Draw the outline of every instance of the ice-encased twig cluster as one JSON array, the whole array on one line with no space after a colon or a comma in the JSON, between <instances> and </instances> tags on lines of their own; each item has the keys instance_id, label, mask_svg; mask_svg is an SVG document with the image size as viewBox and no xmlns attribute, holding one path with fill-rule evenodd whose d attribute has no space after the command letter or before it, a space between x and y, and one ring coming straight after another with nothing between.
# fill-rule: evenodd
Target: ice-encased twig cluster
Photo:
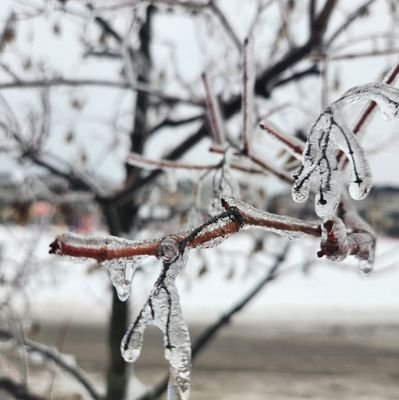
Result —
<instances>
[{"instance_id":1,"label":"ice-encased twig cluster","mask_svg":"<svg viewBox=\"0 0 399 400\"><path fill-rule=\"evenodd\" d=\"M168 392L174 394L175 398L183 400L189 398L191 369L191 346L189 332L182 315L179 296L175 282L176 277L186 264L187 258L187 250L181 248L179 241L171 237L167 237L161 242L158 256L163 262L162 270L153 288L147 301L136 319L129 327L121 343L121 352L124 359L128 362L135 362L141 353L145 328L149 325L153 325L159 328L163 333L165 356L170 366L170 385L174 388Z\"/></svg>"},{"instance_id":2,"label":"ice-encased twig cluster","mask_svg":"<svg viewBox=\"0 0 399 400\"><path fill-rule=\"evenodd\" d=\"M370 169L363 150L355 136L342 117L341 110L345 104L361 101L375 101L386 119L398 116L399 104L399 90L389 85L382 83L374 83L352 88L325 110L319 117L311 128L303 155L302 165L293 177L295 181L292 191L294 200L301 202L307 199L310 191L311 181L315 180L318 184L315 199L315 211L322 218L328 218L334 215L341 198L342 185L340 181L341 175L337 159L337 153L338 149L344 152L351 165L351 175L349 187L349 192L352 198L358 200L365 198L371 187L371 178Z\"/></svg>"}]
</instances>

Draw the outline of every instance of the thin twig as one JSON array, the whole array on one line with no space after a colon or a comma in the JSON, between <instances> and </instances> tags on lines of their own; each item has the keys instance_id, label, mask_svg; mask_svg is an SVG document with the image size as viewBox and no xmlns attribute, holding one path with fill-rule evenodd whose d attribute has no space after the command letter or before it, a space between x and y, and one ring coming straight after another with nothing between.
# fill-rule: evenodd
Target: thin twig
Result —
<instances>
[{"instance_id":1,"label":"thin twig","mask_svg":"<svg viewBox=\"0 0 399 400\"><path fill-rule=\"evenodd\" d=\"M299 140L294 137L284 134L270 125L270 122L264 120L259 123L260 128L283 144L285 148L289 151L291 155L298 159L301 159L304 148L304 144L302 144Z\"/></svg>"},{"instance_id":2,"label":"thin twig","mask_svg":"<svg viewBox=\"0 0 399 400\"><path fill-rule=\"evenodd\" d=\"M390 49L379 50L375 50L367 51L352 53L348 53L333 55L329 55L328 60L331 61L349 60L351 59L366 58L370 57L385 56L395 54L395 55L399 54L399 48L388 48Z\"/></svg>"},{"instance_id":3,"label":"thin twig","mask_svg":"<svg viewBox=\"0 0 399 400\"><path fill-rule=\"evenodd\" d=\"M336 30L331 34L330 38L326 40L325 46L328 47L337 39L337 37L341 35L344 31L348 29L351 24L355 21L368 10L368 8L376 1L374 0L369 0L354 10Z\"/></svg>"},{"instance_id":4,"label":"thin twig","mask_svg":"<svg viewBox=\"0 0 399 400\"><path fill-rule=\"evenodd\" d=\"M40 343L35 342L26 338L22 339L15 336L12 332L5 330L0 330L0 338L7 340L12 339L16 341L18 345L25 349L29 352L34 353L38 353L48 359L54 362L66 372L72 376L78 382L84 387L93 399L98 400L102 400L100 395L88 380L78 366L74 366L69 363L65 361L61 354Z\"/></svg>"},{"instance_id":5,"label":"thin twig","mask_svg":"<svg viewBox=\"0 0 399 400\"><path fill-rule=\"evenodd\" d=\"M250 38L246 38L243 45L243 72L242 85L243 89L242 100L242 114L243 122L242 126L243 148L243 153L245 154L249 152L250 134L253 129L253 118L252 118L254 110L254 84L255 78L252 48L252 42Z\"/></svg>"},{"instance_id":6,"label":"thin twig","mask_svg":"<svg viewBox=\"0 0 399 400\"><path fill-rule=\"evenodd\" d=\"M204 119L204 114L201 113L199 114L188 117L179 119L166 118L150 128L149 132L151 135L157 131L163 128L168 127L174 127L192 123L192 122L196 122Z\"/></svg>"},{"instance_id":7,"label":"thin twig","mask_svg":"<svg viewBox=\"0 0 399 400\"><path fill-rule=\"evenodd\" d=\"M130 152L127 157L127 163L136 167L141 168L148 170L170 170L182 169L189 170L210 170L217 169L223 167L221 162L210 164L199 164L161 159L157 160L148 158L138 153ZM264 172L259 169L250 168L240 165L236 163L232 163L231 168L244 172L252 174L257 174Z\"/></svg>"},{"instance_id":8,"label":"thin twig","mask_svg":"<svg viewBox=\"0 0 399 400\"><path fill-rule=\"evenodd\" d=\"M220 165L220 163L210 164L201 164L187 163L178 161L174 161L163 159L156 160L148 158L138 153L130 152L127 157L127 163L133 166L149 170L155 170L159 169L166 170L170 169L174 170L178 169L193 170L204 170L217 169Z\"/></svg>"},{"instance_id":9,"label":"thin twig","mask_svg":"<svg viewBox=\"0 0 399 400\"><path fill-rule=\"evenodd\" d=\"M202 78L206 94L206 102L213 141L215 146L223 148L225 143L225 136L223 120L218 101L213 91L207 75L206 73L202 73Z\"/></svg>"},{"instance_id":10,"label":"thin twig","mask_svg":"<svg viewBox=\"0 0 399 400\"><path fill-rule=\"evenodd\" d=\"M181 103L191 104L203 107L204 105L203 101L171 95L168 94L156 88L150 87L149 85L139 82L120 82L103 79L88 79L51 78L50 79L28 80L8 82L0 82L0 90L7 90L25 88L59 87L66 86L78 87L83 86L95 86L119 89L129 89L155 96L161 98L167 102L174 103L180 102Z\"/></svg>"},{"instance_id":11,"label":"thin twig","mask_svg":"<svg viewBox=\"0 0 399 400\"><path fill-rule=\"evenodd\" d=\"M44 398L36 395L29 392L25 385L15 382L11 379L0 375L0 389L3 394L5 392L10 394L14 399L21 400L45 400ZM8 399L7 394L6 397Z\"/></svg>"},{"instance_id":12,"label":"thin twig","mask_svg":"<svg viewBox=\"0 0 399 400\"><path fill-rule=\"evenodd\" d=\"M241 53L241 42L236 34L233 29L231 25L224 14L216 3L215 0L210 0L209 2L209 6L210 8L221 23L221 24L230 38L231 38L232 42L238 51Z\"/></svg>"}]
</instances>

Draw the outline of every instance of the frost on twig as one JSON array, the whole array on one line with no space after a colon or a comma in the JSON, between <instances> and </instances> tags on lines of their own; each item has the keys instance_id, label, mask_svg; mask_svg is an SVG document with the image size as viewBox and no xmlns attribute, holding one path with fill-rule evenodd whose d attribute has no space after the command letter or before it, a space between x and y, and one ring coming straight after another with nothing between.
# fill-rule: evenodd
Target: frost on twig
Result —
<instances>
[{"instance_id":1,"label":"frost on twig","mask_svg":"<svg viewBox=\"0 0 399 400\"><path fill-rule=\"evenodd\" d=\"M243 123L242 127L243 145L243 151L245 154L249 152L249 148L251 141L250 135L253 130L254 95L255 69L253 59L253 44L251 38L246 38L243 45L243 81L242 85L243 89L242 100L242 111Z\"/></svg>"},{"instance_id":2,"label":"frost on twig","mask_svg":"<svg viewBox=\"0 0 399 400\"><path fill-rule=\"evenodd\" d=\"M153 288L147 301L136 319L129 327L121 343L121 350L123 358L128 362L136 361L141 352L145 328L149 325L153 325L159 328L163 333L165 357L169 362L170 368L170 383L178 399L188 399L190 387L191 363L191 344L188 329L183 317L175 281L178 274L185 266L187 258L187 251L180 248L180 242L172 237L167 237L160 243L158 256L163 262L163 268Z\"/></svg>"},{"instance_id":3,"label":"frost on twig","mask_svg":"<svg viewBox=\"0 0 399 400\"><path fill-rule=\"evenodd\" d=\"M310 191L311 181L315 180L318 184L315 199L315 211L322 218L327 218L334 215L341 198L341 184L340 179L341 173L337 159L338 148L344 152L351 165L351 176L349 186L349 192L352 198L358 200L365 198L371 187L371 176L369 166L363 151L355 136L342 117L341 110L344 105L350 103L370 100L376 102L385 118L392 118L397 116L399 107L399 90L383 83L379 83L355 87L351 89L324 111L311 128L303 155L302 166L295 174L292 192L294 200L301 202L307 199Z\"/></svg>"},{"instance_id":4,"label":"frost on twig","mask_svg":"<svg viewBox=\"0 0 399 400\"><path fill-rule=\"evenodd\" d=\"M197 191L196 206L198 211L208 214L212 214L221 211L221 199L228 197L240 198L240 189L239 184L235 176L232 172L233 163L236 151L236 148L230 146L224 150L223 157L218 168L214 171L208 171L201 179L198 185Z\"/></svg>"},{"instance_id":5,"label":"frost on twig","mask_svg":"<svg viewBox=\"0 0 399 400\"><path fill-rule=\"evenodd\" d=\"M216 148L224 148L225 142L225 129L223 119L218 100L212 89L209 79L205 72L202 76L203 81L206 94L206 104L208 112L208 116L210 125L212 138L213 142L212 147Z\"/></svg>"}]
</instances>

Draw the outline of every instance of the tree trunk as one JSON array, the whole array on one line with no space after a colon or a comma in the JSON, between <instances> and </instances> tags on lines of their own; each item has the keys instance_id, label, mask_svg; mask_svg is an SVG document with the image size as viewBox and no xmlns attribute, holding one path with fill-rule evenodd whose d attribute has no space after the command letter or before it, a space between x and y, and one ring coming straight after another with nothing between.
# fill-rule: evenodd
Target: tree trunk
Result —
<instances>
[{"instance_id":1,"label":"tree trunk","mask_svg":"<svg viewBox=\"0 0 399 400\"><path fill-rule=\"evenodd\" d=\"M109 329L109 364L107 374L107 387L106 400L122 400L126 394L128 379L127 374L128 370L126 362L123 359L120 352L120 342L127 328L128 322L128 303L120 301L113 289L112 306ZM134 226L138 209L138 205L131 202L114 207L112 201L104 207L110 234L119 236L130 231ZM147 94L140 92L137 95L135 107L135 114L131 136L131 150L138 153L142 153L147 136L147 112L149 99ZM150 57L151 25L154 6L147 6L146 18L141 27L139 32L140 40L140 56L143 58L145 66L138 75L138 81L146 83L149 81L149 75L151 62ZM132 183L138 178L139 174L138 170L127 165L127 182Z\"/></svg>"}]
</instances>

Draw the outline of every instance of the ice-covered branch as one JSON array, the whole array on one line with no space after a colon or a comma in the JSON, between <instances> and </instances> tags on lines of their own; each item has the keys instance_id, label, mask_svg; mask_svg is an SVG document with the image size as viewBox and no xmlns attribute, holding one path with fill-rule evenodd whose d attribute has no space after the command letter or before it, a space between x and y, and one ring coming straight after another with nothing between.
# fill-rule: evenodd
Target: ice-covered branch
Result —
<instances>
[{"instance_id":1,"label":"ice-covered branch","mask_svg":"<svg viewBox=\"0 0 399 400\"><path fill-rule=\"evenodd\" d=\"M367 120L373 112L375 109L377 105L374 101L371 101L363 112L355 125L352 131L356 134L361 130ZM386 84L393 84L396 79L399 73L399 63L397 63L389 72L384 80L385 85Z\"/></svg>"},{"instance_id":2,"label":"ice-covered branch","mask_svg":"<svg viewBox=\"0 0 399 400\"><path fill-rule=\"evenodd\" d=\"M176 239L184 243L188 248L208 248L216 246L228 237L243 228L262 228L283 235L293 235L304 234L319 237L321 232L319 225L293 218L274 214L263 211L237 200L228 199L223 201L224 212L212 217L201 226L191 231L181 232L173 235ZM112 236L94 237L86 237L70 233L65 233L58 236L50 245L49 253L80 258L93 258L100 262L121 258L127 259L139 256L158 256L163 239L158 239L142 241L135 241Z\"/></svg>"}]
</instances>

